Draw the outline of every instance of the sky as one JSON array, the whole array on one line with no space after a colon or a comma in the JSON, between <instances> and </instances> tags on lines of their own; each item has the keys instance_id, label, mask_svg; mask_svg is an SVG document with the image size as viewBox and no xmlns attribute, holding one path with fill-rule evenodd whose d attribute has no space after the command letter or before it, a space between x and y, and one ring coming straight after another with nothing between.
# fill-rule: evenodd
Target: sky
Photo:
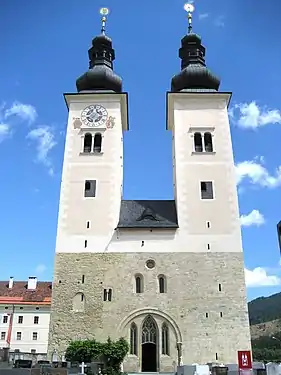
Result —
<instances>
[{"instance_id":1,"label":"sky","mask_svg":"<svg viewBox=\"0 0 281 375\"><path fill-rule=\"evenodd\" d=\"M30 276L36 276L41 280L51 280L53 270L57 219L65 134L68 114L63 97L63 92L76 92L75 79L88 69L88 51L92 38L100 32L99 7L108 7L110 11L106 32L112 38L116 54L114 69L123 79L123 89L129 93L129 116L130 130L124 136L124 199L173 199L171 134L165 130L165 99L173 75L180 71L178 52L181 39L187 31L187 22L182 0L141 1L59 0L37 1L1 0L0 45L1 50L0 89L0 167L1 185L0 204L1 268L0 279L5 280L12 276L17 280L26 280ZM281 76L281 48L277 36L281 34L280 16L281 2L270 0L263 9L253 0L196 0L193 18L193 30L201 35L206 51L207 66L221 77L221 91L233 91L229 112L238 186L248 299L279 292L281 288L281 270L276 225L281 218L280 190L281 186L281 105L280 98Z\"/></svg>"}]
</instances>

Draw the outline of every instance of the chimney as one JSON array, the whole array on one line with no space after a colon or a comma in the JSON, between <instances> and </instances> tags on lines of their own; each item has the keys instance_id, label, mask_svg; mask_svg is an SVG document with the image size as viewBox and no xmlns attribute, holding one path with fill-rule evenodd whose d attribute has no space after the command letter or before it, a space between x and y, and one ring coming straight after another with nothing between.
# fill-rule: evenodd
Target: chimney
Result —
<instances>
[{"instance_id":1,"label":"chimney","mask_svg":"<svg viewBox=\"0 0 281 375\"><path fill-rule=\"evenodd\" d=\"M28 284L27 289L30 290L35 290L37 285L37 277L29 277L28 282Z\"/></svg>"},{"instance_id":2,"label":"chimney","mask_svg":"<svg viewBox=\"0 0 281 375\"><path fill-rule=\"evenodd\" d=\"M14 278L12 277L10 277L9 282L8 288L11 289L13 288Z\"/></svg>"}]
</instances>

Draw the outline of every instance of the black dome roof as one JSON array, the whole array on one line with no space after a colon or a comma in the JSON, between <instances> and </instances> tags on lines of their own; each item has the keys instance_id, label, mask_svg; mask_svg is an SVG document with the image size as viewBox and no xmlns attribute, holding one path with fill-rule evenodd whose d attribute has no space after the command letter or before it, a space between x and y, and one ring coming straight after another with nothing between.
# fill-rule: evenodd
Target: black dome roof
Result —
<instances>
[{"instance_id":1,"label":"black dome roof","mask_svg":"<svg viewBox=\"0 0 281 375\"><path fill-rule=\"evenodd\" d=\"M79 77L76 81L77 92L88 91L110 91L118 93L122 92L122 80L113 70L113 62L115 58L115 52L112 46L112 40L107 36L102 34L92 39L92 46L88 52L90 61L89 65L89 70Z\"/></svg>"},{"instance_id":2,"label":"black dome roof","mask_svg":"<svg viewBox=\"0 0 281 375\"><path fill-rule=\"evenodd\" d=\"M182 60L181 65L181 71L172 78L171 85L171 92L177 92L196 89L218 91L220 84L220 79L213 74L206 66L205 61L205 47L201 43L201 37L193 32L183 37L181 41L181 47L179 51L179 56Z\"/></svg>"}]
</instances>

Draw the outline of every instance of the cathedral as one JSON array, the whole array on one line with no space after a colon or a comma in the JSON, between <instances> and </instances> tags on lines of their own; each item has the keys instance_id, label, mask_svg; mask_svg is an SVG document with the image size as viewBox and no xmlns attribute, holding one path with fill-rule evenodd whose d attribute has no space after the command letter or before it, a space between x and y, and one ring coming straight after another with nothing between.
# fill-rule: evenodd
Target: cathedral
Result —
<instances>
[{"instance_id":1,"label":"cathedral","mask_svg":"<svg viewBox=\"0 0 281 375\"><path fill-rule=\"evenodd\" d=\"M219 91L220 79L207 68L205 61L205 49L199 36L193 32L190 21L188 34L182 37L179 51L181 70L171 78L171 88L166 97L167 117L166 129L172 133L172 148L174 200L124 200L122 195L123 185L123 133L128 131L128 93L123 91L122 80L112 68L115 55L112 40L105 34L105 15L101 34L93 39L89 54L90 65L88 70L76 80L77 92L64 94L69 114L66 135L59 208L48 354L63 356L70 340L95 338L105 342L109 336L114 340L124 336L131 346L123 364L124 372L174 372L178 364L237 363L237 351L251 349L244 271L244 265L234 164L228 112L231 93Z\"/></svg>"}]
</instances>

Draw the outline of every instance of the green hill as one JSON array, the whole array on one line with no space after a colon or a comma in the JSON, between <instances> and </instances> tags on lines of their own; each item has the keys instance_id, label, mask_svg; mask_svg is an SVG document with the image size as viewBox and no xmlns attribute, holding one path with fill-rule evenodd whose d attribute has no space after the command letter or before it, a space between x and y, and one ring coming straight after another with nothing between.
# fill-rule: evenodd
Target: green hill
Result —
<instances>
[{"instance_id":1,"label":"green hill","mask_svg":"<svg viewBox=\"0 0 281 375\"><path fill-rule=\"evenodd\" d=\"M281 292L268 297L260 297L248 303L249 317L251 328L252 346L254 359L261 361L281 361Z\"/></svg>"},{"instance_id":2,"label":"green hill","mask_svg":"<svg viewBox=\"0 0 281 375\"><path fill-rule=\"evenodd\" d=\"M249 315L251 325L272 321L277 319L281 319L281 293L277 293L268 297L260 297L248 303Z\"/></svg>"}]
</instances>

